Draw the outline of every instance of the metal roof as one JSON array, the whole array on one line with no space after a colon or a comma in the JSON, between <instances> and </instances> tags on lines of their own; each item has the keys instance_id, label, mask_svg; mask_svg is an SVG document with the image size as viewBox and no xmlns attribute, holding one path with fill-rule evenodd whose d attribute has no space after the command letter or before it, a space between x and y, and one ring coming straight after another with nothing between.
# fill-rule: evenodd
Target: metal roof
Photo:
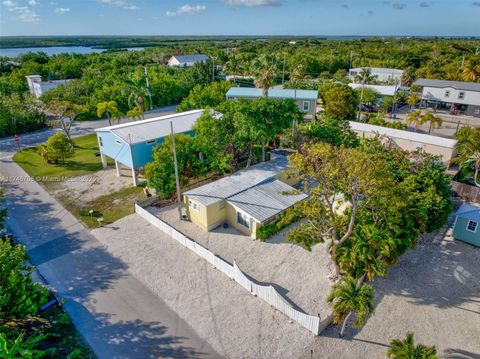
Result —
<instances>
[{"instance_id":1,"label":"metal roof","mask_svg":"<svg viewBox=\"0 0 480 359\"><path fill-rule=\"evenodd\" d=\"M305 193L296 194L283 194L288 192L292 193L294 190L291 186L275 178L271 178L255 186L228 198L228 202L261 223L266 221L300 201L308 197Z\"/></svg>"},{"instance_id":2,"label":"metal roof","mask_svg":"<svg viewBox=\"0 0 480 359\"><path fill-rule=\"evenodd\" d=\"M268 98L294 99L309 100L316 100L318 97L318 91L313 90L291 89L278 89L270 88L268 91ZM227 98L238 97L242 97L259 98L263 96L263 89L259 88L232 87L226 94Z\"/></svg>"},{"instance_id":3,"label":"metal roof","mask_svg":"<svg viewBox=\"0 0 480 359\"><path fill-rule=\"evenodd\" d=\"M194 124L204 111L202 110L194 110L185 112L138 121L96 129L95 132L103 132L107 131L111 132L126 142L130 144L140 143L164 137L171 134L170 121L172 121L174 133L184 133L192 130Z\"/></svg>"},{"instance_id":4,"label":"metal roof","mask_svg":"<svg viewBox=\"0 0 480 359\"><path fill-rule=\"evenodd\" d=\"M177 59L180 63L199 62L206 61L208 57L206 55L202 54L196 54L192 55L179 55L171 56Z\"/></svg>"},{"instance_id":5,"label":"metal roof","mask_svg":"<svg viewBox=\"0 0 480 359\"><path fill-rule=\"evenodd\" d=\"M423 87L446 88L450 87L458 90L462 90L480 92L480 83L470 82L455 81L443 80L427 79L421 78L414 82L413 85Z\"/></svg>"},{"instance_id":6,"label":"metal roof","mask_svg":"<svg viewBox=\"0 0 480 359\"><path fill-rule=\"evenodd\" d=\"M371 89L379 93L380 95L385 96L394 96L397 91L400 88L397 86L375 85L374 85L364 84L363 87ZM362 84L358 83L351 83L347 84L353 89L360 89L362 88Z\"/></svg>"},{"instance_id":7,"label":"metal roof","mask_svg":"<svg viewBox=\"0 0 480 359\"><path fill-rule=\"evenodd\" d=\"M288 158L280 156L268 162L263 162L249 167L236 172L231 175L183 193L190 198L206 206L228 198L257 185L288 169Z\"/></svg>"},{"instance_id":8,"label":"metal roof","mask_svg":"<svg viewBox=\"0 0 480 359\"><path fill-rule=\"evenodd\" d=\"M350 121L350 126L352 130L357 131L376 133L380 135L414 141L421 143L434 145L447 148L454 148L457 143L457 140L413 132L374 125L367 124L354 121Z\"/></svg>"},{"instance_id":9,"label":"metal roof","mask_svg":"<svg viewBox=\"0 0 480 359\"><path fill-rule=\"evenodd\" d=\"M480 222L480 207L478 207L474 205L466 203L465 203L457 210L456 215L460 217L465 218L479 222Z\"/></svg>"},{"instance_id":10,"label":"metal roof","mask_svg":"<svg viewBox=\"0 0 480 359\"><path fill-rule=\"evenodd\" d=\"M358 72L364 69L370 69L372 73L378 73L391 75L392 74L402 75L404 71L399 69L389 68L368 67L367 67L361 67L357 68L353 68L349 70Z\"/></svg>"}]
</instances>

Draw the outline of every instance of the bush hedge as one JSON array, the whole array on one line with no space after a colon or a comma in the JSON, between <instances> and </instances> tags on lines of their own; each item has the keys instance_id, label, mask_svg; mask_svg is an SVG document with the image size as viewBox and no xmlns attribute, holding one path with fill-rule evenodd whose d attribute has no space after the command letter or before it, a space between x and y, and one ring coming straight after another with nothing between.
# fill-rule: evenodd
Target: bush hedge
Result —
<instances>
[{"instance_id":1,"label":"bush hedge","mask_svg":"<svg viewBox=\"0 0 480 359\"><path fill-rule=\"evenodd\" d=\"M299 219L303 218L303 212L301 209L301 204L297 202L297 204L289 208L282 213L278 215L277 219L274 221L257 229L256 234L256 238L264 241L280 231L292 223L299 220Z\"/></svg>"}]
</instances>

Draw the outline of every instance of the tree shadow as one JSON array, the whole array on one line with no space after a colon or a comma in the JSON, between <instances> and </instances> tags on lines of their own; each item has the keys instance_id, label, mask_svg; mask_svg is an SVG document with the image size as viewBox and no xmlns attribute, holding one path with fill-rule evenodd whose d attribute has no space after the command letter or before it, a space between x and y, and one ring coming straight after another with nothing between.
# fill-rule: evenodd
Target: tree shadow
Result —
<instances>
[{"instance_id":1,"label":"tree shadow","mask_svg":"<svg viewBox=\"0 0 480 359\"><path fill-rule=\"evenodd\" d=\"M201 349L197 350L190 345L188 337L172 334L170 329L162 323L157 321L151 321L147 322L140 320L115 320L114 316L106 313L96 313L95 318L91 318L86 322L78 323L78 327L87 326L91 329L91 333L87 338L87 342L92 343L100 342L103 344L100 351L95 352L100 357L106 357L114 359L146 358L212 358L219 357L205 344L205 351ZM82 312L88 316L89 312L83 305L77 302L70 302L66 304L69 310L77 313Z\"/></svg>"},{"instance_id":2,"label":"tree shadow","mask_svg":"<svg viewBox=\"0 0 480 359\"><path fill-rule=\"evenodd\" d=\"M446 359L480 359L480 354L476 353L469 352L461 349L451 348L447 348L449 349L444 350L444 356L442 356Z\"/></svg>"}]
</instances>

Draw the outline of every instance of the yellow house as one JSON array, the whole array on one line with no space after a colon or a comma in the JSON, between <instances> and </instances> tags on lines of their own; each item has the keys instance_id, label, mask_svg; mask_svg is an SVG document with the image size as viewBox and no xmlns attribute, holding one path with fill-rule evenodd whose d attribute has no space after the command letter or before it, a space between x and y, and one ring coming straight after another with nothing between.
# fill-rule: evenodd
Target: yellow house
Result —
<instances>
[{"instance_id":1,"label":"yellow house","mask_svg":"<svg viewBox=\"0 0 480 359\"><path fill-rule=\"evenodd\" d=\"M292 195L287 193L294 191L293 186L298 180L289 177L285 172L288 168L288 160L286 156L279 155L267 162L257 164L216 181L188 191L183 194L183 200L186 205L188 215L190 220L205 231L209 231L225 223L254 238L259 227L274 220L278 214L307 197L304 193Z\"/></svg>"}]
</instances>

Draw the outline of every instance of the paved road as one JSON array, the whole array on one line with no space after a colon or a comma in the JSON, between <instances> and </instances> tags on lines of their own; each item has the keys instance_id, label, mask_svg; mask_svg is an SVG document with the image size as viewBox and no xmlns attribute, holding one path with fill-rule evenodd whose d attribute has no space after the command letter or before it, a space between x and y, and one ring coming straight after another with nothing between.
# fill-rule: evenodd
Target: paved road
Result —
<instances>
[{"instance_id":1,"label":"paved road","mask_svg":"<svg viewBox=\"0 0 480 359\"><path fill-rule=\"evenodd\" d=\"M42 130L20 135L21 140L20 143L20 147L23 148L36 145L40 143L45 142L48 138L50 136L56 132L61 131L59 128L47 128ZM94 129L104 127L109 125L108 120L96 120L92 121L76 121L71 130L71 135L74 137L92 133ZM0 151L9 153L18 151L18 145L14 140L12 136L0 138ZM148 119L158 116L171 114L176 112L176 105L172 106L168 106L145 113L145 118ZM127 118L122 120L122 123L131 122L131 120ZM2 156L6 156L4 152Z\"/></svg>"},{"instance_id":2,"label":"paved road","mask_svg":"<svg viewBox=\"0 0 480 359\"><path fill-rule=\"evenodd\" d=\"M99 358L117 359L130 358L215 358L219 355L183 320L174 312L157 296L130 274L126 264L111 255L74 216L67 211L36 182L13 182L6 185L6 197L9 213L7 223L19 241L27 245L29 255L41 274L60 297L66 300L65 308L69 313L75 325L93 349ZM16 148L8 141L2 141L0 145L0 175L26 177L26 173L10 159ZM25 136L25 144L33 145L41 142L52 133L47 131ZM73 134L78 135L92 131L80 125ZM95 126L105 125L98 121Z\"/></svg>"}]
</instances>

